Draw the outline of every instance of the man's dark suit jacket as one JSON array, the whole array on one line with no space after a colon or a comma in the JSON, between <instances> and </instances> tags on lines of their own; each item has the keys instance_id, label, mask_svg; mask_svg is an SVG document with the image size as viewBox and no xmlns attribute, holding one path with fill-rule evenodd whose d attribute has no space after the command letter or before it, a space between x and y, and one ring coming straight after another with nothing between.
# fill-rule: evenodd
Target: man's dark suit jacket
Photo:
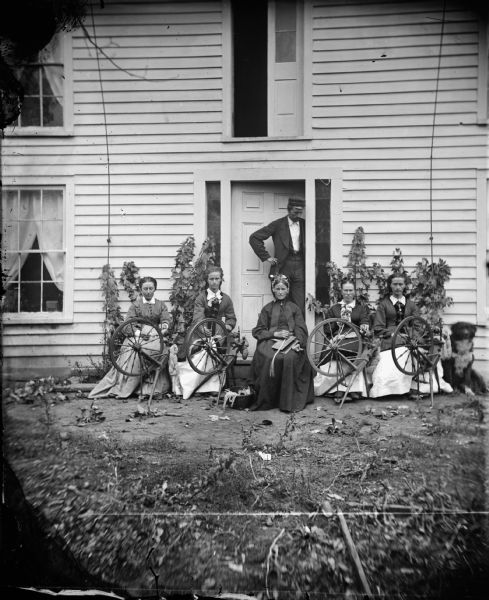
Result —
<instances>
[{"instance_id":1,"label":"man's dark suit jacket","mask_svg":"<svg viewBox=\"0 0 489 600\"><path fill-rule=\"evenodd\" d=\"M288 221L288 216L276 220L251 234L249 238L249 242L254 252L263 262L271 257L266 248L263 242L272 236L275 252L275 257L279 261L273 272L280 273L282 267L293 248ZM300 235L300 249L304 256L305 236L305 220L299 217Z\"/></svg>"}]
</instances>

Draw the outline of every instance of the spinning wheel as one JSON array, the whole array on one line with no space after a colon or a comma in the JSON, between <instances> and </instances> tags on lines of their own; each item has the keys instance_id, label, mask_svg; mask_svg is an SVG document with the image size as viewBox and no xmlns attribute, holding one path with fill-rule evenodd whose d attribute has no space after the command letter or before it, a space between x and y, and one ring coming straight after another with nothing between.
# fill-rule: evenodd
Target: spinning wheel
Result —
<instances>
[{"instance_id":1,"label":"spinning wheel","mask_svg":"<svg viewBox=\"0 0 489 600\"><path fill-rule=\"evenodd\" d=\"M109 350L112 363L116 369L126 376L138 376L142 373L147 374L160 365L164 349L164 340L162 331L149 320L134 317L119 325L112 336L109 343Z\"/></svg>"},{"instance_id":2,"label":"spinning wheel","mask_svg":"<svg viewBox=\"0 0 489 600\"><path fill-rule=\"evenodd\" d=\"M330 318L319 323L312 331L308 338L307 345L307 354L310 364L314 370L329 379L330 385L323 393L327 393L332 390L337 390L340 384L345 383L346 389L342 398L336 401L342 405L359 373L364 371L375 349L361 333L357 326L346 320L334 318Z\"/></svg>"},{"instance_id":3,"label":"spinning wheel","mask_svg":"<svg viewBox=\"0 0 489 600\"><path fill-rule=\"evenodd\" d=\"M219 382L218 401L226 378L228 369L233 369L239 352L245 360L248 355L248 343L245 337L240 338L240 332L232 333L228 331L222 321L212 318L204 318L191 326L186 336L185 344L187 361L193 370L204 377L197 387L194 392L214 375L219 375Z\"/></svg>"},{"instance_id":4,"label":"spinning wheel","mask_svg":"<svg viewBox=\"0 0 489 600\"><path fill-rule=\"evenodd\" d=\"M430 394L431 402L433 406L433 372L439 384L436 368L440 357L441 340L435 338L431 325L423 318L416 316L410 316L401 321L394 332L392 338L391 353L396 368L403 373L416 378L418 385L418 396L420 375L429 372Z\"/></svg>"},{"instance_id":5,"label":"spinning wheel","mask_svg":"<svg viewBox=\"0 0 489 600\"><path fill-rule=\"evenodd\" d=\"M350 374L355 367L355 362L361 354L362 348L362 340L358 328L347 320L331 318L316 325L309 336L307 344L307 355L314 371L330 377L334 371L340 377Z\"/></svg>"},{"instance_id":6,"label":"spinning wheel","mask_svg":"<svg viewBox=\"0 0 489 600\"><path fill-rule=\"evenodd\" d=\"M394 362L399 371L407 375L414 376L434 368L439 358L439 354L435 347L433 332L431 327L427 321L420 317L410 316L403 320L393 333L391 351Z\"/></svg>"},{"instance_id":7,"label":"spinning wheel","mask_svg":"<svg viewBox=\"0 0 489 600\"><path fill-rule=\"evenodd\" d=\"M165 343L163 335L159 328L152 321L142 318L134 317L129 319L117 327L109 342L109 356L114 367L126 377L140 377L142 386L142 381L144 376L154 373L154 382L150 396L148 409L151 401L161 369L166 365L167 357L165 350Z\"/></svg>"},{"instance_id":8,"label":"spinning wheel","mask_svg":"<svg viewBox=\"0 0 489 600\"><path fill-rule=\"evenodd\" d=\"M193 370L202 375L212 375L225 371L234 359L236 353L232 351L232 345L230 341L230 335L223 322L219 320L211 318L205 318L191 326L186 338L186 357Z\"/></svg>"}]
</instances>

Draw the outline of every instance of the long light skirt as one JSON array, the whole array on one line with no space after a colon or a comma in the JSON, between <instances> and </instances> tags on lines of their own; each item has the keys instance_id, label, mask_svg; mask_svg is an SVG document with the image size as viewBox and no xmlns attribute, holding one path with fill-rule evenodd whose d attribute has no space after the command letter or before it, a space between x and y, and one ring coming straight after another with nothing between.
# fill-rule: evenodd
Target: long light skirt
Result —
<instances>
[{"instance_id":1,"label":"long light skirt","mask_svg":"<svg viewBox=\"0 0 489 600\"><path fill-rule=\"evenodd\" d=\"M380 359L372 375L372 379L373 385L369 394L371 398L375 398L390 395L400 395L408 393L411 388L412 376L402 373L396 366L393 359L391 349L380 352ZM407 348L403 346L396 348L396 357L404 356ZM406 365L409 370L410 362Z\"/></svg>"},{"instance_id":2,"label":"long light skirt","mask_svg":"<svg viewBox=\"0 0 489 600\"><path fill-rule=\"evenodd\" d=\"M195 391L202 393L218 393L220 382L218 374L213 375L204 383L202 383L207 376L198 373L193 369L187 361L177 363L179 379L183 392L183 400L190 398ZM210 369L212 366L205 350L203 350L193 355L192 359L193 363L201 370L205 371L207 364ZM225 372L220 376L225 378Z\"/></svg>"},{"instance_id":3,"label":"long light skirt","mask_svg":"<svg viewBox=\"0 0 489 600\"><path fill-rule=\"evenodd\" d=\"M132 373L132 375L124 375L113 366L96 385L90 393L89 398L113 397L122 398L127 398L137 391L140 385L140 364L136 357L135 352L131 349L130 340L128 339L124 341L122 351L117 362L124 370ZM169 389L170 385L166 367L160 373L155 388L155 394L165 394ZM159 357L160 349L160 340L158 336L152 336L145 345L145 350L147 354ZM153 387L155 371L152 376L144 378L141 394L149 396ZM142 336L152 330L144 325L141 332Z\"/></svg>"},{"instance_id":4,"label":"long light skirt","mask_svg":"<svg viewBox=\"0 0 489 600\"><path fill-rule=\"evenodd\" d=\"M314 378L314 396L321 396L327 393L332 395L338 392L344 393L347 389L349 384L353 379L353 382L350 388L350 392L355 392L359 393L363 396L367 396L367 392L365 378L361 370L358 374L353 373L347 376L341 384L337 385L337 378L336 374L337 368L336 361L331 361L328 365L328 375L317 373Z\"/></svg>"}]
</instances>

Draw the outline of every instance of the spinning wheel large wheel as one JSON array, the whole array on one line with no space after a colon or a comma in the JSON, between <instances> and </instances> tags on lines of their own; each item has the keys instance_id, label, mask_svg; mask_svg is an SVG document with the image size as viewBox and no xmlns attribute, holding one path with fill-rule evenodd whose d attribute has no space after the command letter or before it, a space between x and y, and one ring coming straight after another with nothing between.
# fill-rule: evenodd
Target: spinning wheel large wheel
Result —
<instances>
[{"instance_id":1,"label":"spinning wheel large wheel","mask_svg":"<svg viewBox=\"0 0 489 600\"><path fill-rule=\"evenodd\" d=\"M219 320L211 318L205 318L191 326L186 337L186 357L192 369L196 372L202 375L211 375L224 372L235 358L229 339L229 334L223 322Z\"/></svg>"},{"instance_id":2,"label":"spinning wheel large wheel","mask_svg":"<svg viewBox=\"0 0 489 600\"><path fill-rule=\"evenodd\" d=\"M325 376L335 378L330 390L336 387L349 375L363 368L364 364L362 352L362 338L358 327L347 320L331 318L318 323L312 331L308 338L307 345L307 355L310 363L315 371Z\"/></svg>"},{"instance_id":3,"label":"spinning wheel large wheel","mask_svg":"<svg viewBox=\"0 0 489 600\"><path fill-rule=\"evenodd\" d=\"M113 365L118 371L127 376L141 376L154 371L161 366L164 350L164 340L162 332L151 320L135 317L129 319L117 327L109 342L109 354Z\"/></svg>"},{"instance_id":4,"label":"spinning wheel large wheel","mask_svg":"<svg viewBox=\"0 0 489 600\"><path fill-rule=\"evenodd\" d=\"M393 360L398 370L407 375L415 376L428 371L433 371L440 357L431 326L425 319L415 316L411 316L404 319L398 326L394 332L392 339L391 351Z\"/></svg>"}]
</instances>

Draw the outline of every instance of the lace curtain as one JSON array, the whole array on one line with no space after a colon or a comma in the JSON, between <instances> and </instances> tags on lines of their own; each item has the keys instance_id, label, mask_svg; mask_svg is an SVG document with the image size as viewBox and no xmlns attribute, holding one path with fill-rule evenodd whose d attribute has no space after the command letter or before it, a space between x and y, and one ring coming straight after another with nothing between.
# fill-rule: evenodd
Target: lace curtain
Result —
<instances>
[{"instance_id":1,"label":"lace curtain","mask_svg":"<svg viewBox=\"0 0 489 600\"><path fill-rule=\"evenodd\" d=\"M16 194L7 198L4 215L4 236L6 287L16 281L21 270L37 237L39 247L44 264L52 280L61 292L64 287L64 273L63 228L61 194L59 191L44 191L42 204L39 190L26 191L22 190L20 200L18 204L18 219L12 218L17 215L17 201Z\"/></svg>"}]
</instances>

